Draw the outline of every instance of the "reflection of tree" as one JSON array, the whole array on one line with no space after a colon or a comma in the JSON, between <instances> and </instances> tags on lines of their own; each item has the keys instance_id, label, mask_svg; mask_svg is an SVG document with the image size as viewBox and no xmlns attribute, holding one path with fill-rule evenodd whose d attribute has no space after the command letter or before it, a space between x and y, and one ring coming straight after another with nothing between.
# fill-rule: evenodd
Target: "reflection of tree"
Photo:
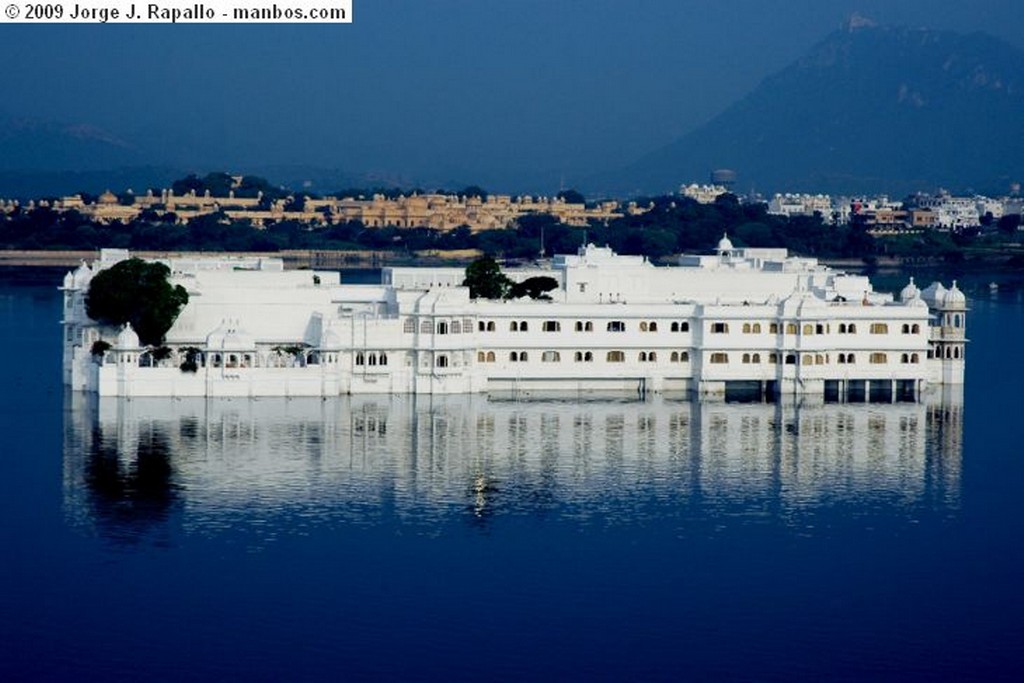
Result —
<instances>
[{"instance_id":1,"label":"reflection of tree","mask_svg":"<svg viewBox=\"0 0 1024 683\"><path fill-rule=\"evenodd\" d=\"M166 520L178 501L178 493L170 460L171 452L165 435L159 432L139 436L136 453L132 459L120 452L117 443L104 438L101 430L95 429L85 468L85 481L95 521L100 529L121 542L136 542L146 533Z\"/></svg>"}]
</instances>

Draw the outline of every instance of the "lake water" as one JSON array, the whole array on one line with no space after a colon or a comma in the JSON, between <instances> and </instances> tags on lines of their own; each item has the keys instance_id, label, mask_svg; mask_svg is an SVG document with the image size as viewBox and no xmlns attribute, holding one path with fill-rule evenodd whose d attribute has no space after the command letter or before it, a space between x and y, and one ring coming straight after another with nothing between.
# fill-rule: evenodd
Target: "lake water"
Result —
<instances>
[{"instance_id":1,"label":"lake water","mask_svg":"<svg viewBox=\"0 0 1024 683\"><path fill-rule=\"evenodd\" d=\"M715 404L675 400L510 402L477 397L230 401L105 401L65 395L60 382L60 304L55 271L0 271L0 416L3 432L0 462L0 679L227 680L894 680L1018 680L1024 670L1024 465L1018 421L1024 308L1017 290L971 286L967 385L963 396L917 404L828 406Z\"/></svg>"}]
</instances>

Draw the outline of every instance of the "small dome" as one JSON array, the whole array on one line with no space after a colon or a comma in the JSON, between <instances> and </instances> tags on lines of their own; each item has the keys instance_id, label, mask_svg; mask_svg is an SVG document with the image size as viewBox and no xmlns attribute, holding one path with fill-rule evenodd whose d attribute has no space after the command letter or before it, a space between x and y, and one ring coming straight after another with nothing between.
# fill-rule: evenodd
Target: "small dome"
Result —
<instances>
[{"instance_id":1,"label":"small dome","mask_svg":"<svg viewBox=\"0 0 1024 683\"><path fill-rule=\"evenodd\" d=\"M83 289L87 288L91 280L93 273L89 266L83 261L79 267L73 272L73 287L76 289Z\"/></svg>"},{"instance_id":2,"label":"small dome","mask_svg":"<svg viewBox=\"0 0 1024 683\"><path fill-rule=\"evenodd\" d=\"M115 348L122 350L134 350L140 348L140 341L138 336L132 327L130 323L126 323L118 335L116 342Z\"/></svg>"},{"instance_id":3,"label":"small dome","mask_svg":"<svg viewBox=\"0 0 1024 683\"><path fill-rule=\"evenodd\" d=\"M255 349L255 339L241 327L237 319L224 319L220 325L207 336L206 346L209 351L246 351Z\"/></svg>"},{"instance_id":4,"label":"small dome","mask_svg":"<svg viewBox=\"0 0 1024 683\"><path fill-rule=\"evenodd\" d=\"M724 233L722 238L719 242L717 248L719 252L732 251L734 248L732 243L728 238L727 233Z\"/></svg>"},{"instance_id":5,"label":"small dome","mask_svg":"<svg viewBox=\"0 0 1024 683\"><path fill-rule=\"evenodd\" d=\"M915 297L905 302L905 305L916 308L928 308L927 304L924 300L919 297Z\"/></svg>"},{"instance_id":6,"label":"small dome","mask_svg":"<svg viewBox=\"0 0 1024 683\"><path fill-rule=\"evenodd\" d=\"M966 297L958 287L956 281L954 280L950 289L946 291L942 301L943 306L949 308L962 308L966 306Z\"/></svg>"},{"instance_id":7,"label":"small dome","mask_svg":"<svg viewBox=\"0 0 1024 683\"><path fill-rule=\"evenodd\" d=\"M109 205L118 203L118 197L114 194L108 189L104 193L99 196L97 200L99 204L104 204Z\"/></svg>"},{"instance_id":8,"label":"small dome","mask_svg":"<svg viewBox=\"0 0 1024 683\"><path fill-rule=\"evenodd\" d=\"M900 301L907 302L920 296L920 291L915 284L913 277L910 277L909 283L902 289L900 296Z\"/></svg>"},{"instance_id":9,"label":"small dome","mask_svg":"<svg viewBox=\"0 0 1024 683\"><path fill-rule=\"evenodd\" d=\"M64 277L63 282L63 288L68 289L72 289L74 286L74 275L72 271L68 271Z\"/></svg>"}]
</instances>

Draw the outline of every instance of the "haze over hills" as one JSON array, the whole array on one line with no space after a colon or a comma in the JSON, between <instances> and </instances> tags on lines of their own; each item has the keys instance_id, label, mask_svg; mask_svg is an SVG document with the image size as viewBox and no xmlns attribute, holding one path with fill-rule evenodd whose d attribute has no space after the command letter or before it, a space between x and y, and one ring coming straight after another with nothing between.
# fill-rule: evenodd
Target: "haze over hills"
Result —
<instances>
[{"instance_id":1,"label":"haze over hills","mask_svg":"<svg viewBox=\"0 0 1024 683\"><path fill-rule=\"evenodd\" d=\"M675 191L682 182L706 182L710 169L731 167L739 174L738 190L900 194L939 187L999 194L1013 181L1024 180L1024 51L983 33L961 34L922 29L880 27L858 19L818 43L803 57L760 83L755 89L702 126L628 166L582 179L571 173L564 180L588 194L624 196ZM460 187L478 183L497 193L555 192L562 179L536 165L523 172L498 174L501 161L483 153L463 169L456 155L437 154L431 164L417 166L410 151L404 161L381 162L374 171L341 153L310 162L298 147L284 157L242 135L227 136L220 147L203 146L164 127L124 135L113 122L108 131L86 123L62 123L0 114L0 197L26 197L162 186L190 172L226 171L264 176L274 184L325 194L346 187ZM502 137L509 148L517 145L515 128L505 128ZM506 176L511 184L498 187L487 180ZM609 126L603 135L612 140L617 130ZM270 129L247 133L267 138ZM266 163L244 164L237 159L262 160ZM623 118L622 127L636 120Z\"/></svg>"},{"instance_id":2,"label":"haze over hills","mask_svg":"<svg viewBox=\"0 0 1024 683\"><path fill-rule=\"evenodd\" d=\"M838 193L887 192L894 194L945 187L951 190L1005 191L1010 181L1024 179L1024 52L1000 40L979 32L968 35L922 29L880 27L858 18L813 47L804 57L762 82L754 91L690 133L622 170L595 177L587 190L660 192L677 189L680 182L706 182L710 169L731 168L740 175L737 190L825 192Z\"/></svg>"}]
</instances>

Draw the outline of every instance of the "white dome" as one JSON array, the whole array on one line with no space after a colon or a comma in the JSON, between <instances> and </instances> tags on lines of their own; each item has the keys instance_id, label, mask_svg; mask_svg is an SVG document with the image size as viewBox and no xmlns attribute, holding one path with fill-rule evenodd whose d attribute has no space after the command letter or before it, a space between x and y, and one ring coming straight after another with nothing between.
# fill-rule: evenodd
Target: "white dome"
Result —
<instances>
[{"instance_id":1,"label":"white dome","mask_svg":"<svg viewBox=\"0 0 1024 683\"><path fill-rule=\"evenodd\" d=\"M130 323L126 323L118 335L116 342L115 348L122 350L134 350L140 348L140 341L138 336L132 327Z\"/></svg>"},{"instance_id":2,"label":"white dome","mask_svg":"<svg viewBox=\"0 0 1024 683\"><path fill-rule=\"evenodd\" d=\"M927 308L928 306L926 302L918 296L909 300L910 301L905 302L907 306L911 307L920 308Z\"/></svg>"},{"instance_id":3,"label":"white dome","mask_svg":"<svg viewBox=\"0 0 1024 683\"><path fill-rule=\"evenodd\" d=\"M907 302L920 296L920 291L914 282L914 278L911 277L908 284L902 289L900 296L900 301Z\"/></svg>"},{"instance_id":4,"label":"white dome","mask_svg":"<svg viewBox=\"0 0 1024 683\"><path fill-rule=\"evenodd\" d=\"M953 308L962 308L966 306L966 297L961 290L957 287L956 281L954 280L951 288L945 292L942 302L944 307Z\"/></svg>"},{"instance_id":5,"label":"white dome","mask_svg":"<svg viewBox=\"0 0 1024 683\"><path fill-rule=\"evenodd\" d=\"M254 350L256 345L254 337L241 328L237 319L226 319L213 331L207 336L206 345L208 351L245 351Z\"/></svg>"},{"instance_id":6,"label":"white dome","mask_svg":"<svg viewBox=\"0 0 1024 683\"><path fill-rule=\"evenodd\" d=\"M728 238L727 234L723 234L723 236L719 242L717 248L719 252L728 251L732 251L734 248L732 243Z\"/></svg>"},{"instance_id":7,"label":"white dome","mask_svg":"<svg viewBox=\"0 0 1024 683\"><path fill-rule=\"evenodd\" d=\"M72 289L74 286L74 276L72 272L68 271L64 277L63 282L63 288L68 289Z\"/></svg>"},{"instance_id":8,"label":"white dome","mask_svg":"<svg viewBox=\"0 0 1024 683\"><path fill-rule=\"evenodd\" d=\"M84 261L74 272L73 277L73 286L77 289L85 289L89 284L93 274L88 265Z\"/></svg>"}]
</instances>

